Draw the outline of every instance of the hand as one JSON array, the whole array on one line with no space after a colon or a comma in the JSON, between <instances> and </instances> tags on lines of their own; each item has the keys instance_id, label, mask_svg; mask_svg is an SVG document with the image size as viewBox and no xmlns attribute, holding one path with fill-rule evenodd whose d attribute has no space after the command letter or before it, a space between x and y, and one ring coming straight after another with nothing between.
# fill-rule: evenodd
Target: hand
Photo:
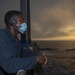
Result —
<instances>
[{"instance_id":1,"label":"hand","mask_svg":"<svg viewBox=\"0 0 75 75\"><path fill-rule=\"evenodd\" d=\"M45 64L49 61L48 60L45 54L39 54L37 57L37 61L40 63Z\"/></svg>"},{"instance_id":2,"label":"hand","mask_svg":"<svg viewBox=\"0 0 75 75\"><path fill-rule=\"evenodd\" d=\"M42 55L45 57L45 61L44 64L47 64L48 60L47 56L44 54Z\"/></svg>"}]
</instances>

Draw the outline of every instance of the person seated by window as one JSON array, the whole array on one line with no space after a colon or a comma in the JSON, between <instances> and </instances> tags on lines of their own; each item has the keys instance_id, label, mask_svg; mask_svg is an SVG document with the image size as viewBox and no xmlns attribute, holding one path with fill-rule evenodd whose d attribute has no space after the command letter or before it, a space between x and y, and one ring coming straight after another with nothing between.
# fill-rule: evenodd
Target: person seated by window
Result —
<instances>
[{"instance_id":1,"label":"person seated by window","mask_svg":"<svg viewBox=\"0 0 75 75\"><path fill-rule=\"evenodd\" d=\"M19 39L18 38L17 36L20 32L21 34L25 33L25 32L27 28L27 24L24 22L23 13L19 11L15 10L11 10L9 11L5 14L4 21L6 25L7 26L3 29L0 29L0 75L9 75L17 73L19 70L29 70L35 68L35 67L37 63L38 62L42 64L46 64L48 60L46 56L42 54L39 54L36 52L31 51L23 50L23 46Z\"/></svg>"}]
</instances>

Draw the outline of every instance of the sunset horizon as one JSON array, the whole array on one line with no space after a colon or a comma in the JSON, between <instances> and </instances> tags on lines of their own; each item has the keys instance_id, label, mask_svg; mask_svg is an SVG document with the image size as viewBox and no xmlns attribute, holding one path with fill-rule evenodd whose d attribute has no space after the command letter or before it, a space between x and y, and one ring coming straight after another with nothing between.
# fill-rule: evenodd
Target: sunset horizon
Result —
<instances>
[{"instance_id":1,"label":"sunset horizon","mask_svg":"<svg viewBox=\"0 0 75 75\"><path fill-rule=\"evenodd\" d=\"M75 41L75 36L62 36L64 37L60 37L48 38L39 38L41 39L35 38L31 40L46 40L48 41L51 40L49 41L53 40L57 41L55 40L67 41Z\"/></svg>"}]
</instances>

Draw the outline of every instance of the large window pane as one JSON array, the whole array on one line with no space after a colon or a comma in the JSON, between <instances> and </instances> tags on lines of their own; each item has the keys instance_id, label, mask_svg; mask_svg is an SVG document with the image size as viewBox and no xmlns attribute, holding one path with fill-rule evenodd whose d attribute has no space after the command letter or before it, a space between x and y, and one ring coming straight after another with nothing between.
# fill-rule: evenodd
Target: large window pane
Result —
<instances>
[{"instance_id":1,"label":"large window pane","mask_svg":"<svg viewBox=\"0 0 75 75\"><path fill-rule=\"evenodd\" d=\"M39 39L44 40L74 40L75 38L75 0L30 0L31 6L31 35L32 39L41 40Z\"/></svg>"}]
</instances>

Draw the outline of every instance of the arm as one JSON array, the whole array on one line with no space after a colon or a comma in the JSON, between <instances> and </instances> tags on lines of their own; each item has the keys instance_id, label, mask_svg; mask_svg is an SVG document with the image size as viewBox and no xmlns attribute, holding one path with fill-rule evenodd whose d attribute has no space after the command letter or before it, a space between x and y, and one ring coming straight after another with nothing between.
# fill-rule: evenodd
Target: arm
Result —
<instances>
[{"instance_id":1,"label":"arm","mask_svg":"<svg viewBox=\"0 0 75 75\"><path fill-rule=\"evenodd\" d=\"M27 49L28 50L22 50L21 56L24 57L28 57L37 56L37 61L40 63L42 63L46 64L48 61L47 56L44 54L38 53L40 52L31 51Z\"/></svg>"},{"instance_id":2,"label":"arm","mask_svg":"<svg viewBox=\"0 0 75 75\"><path fill-rule=\"evenodd\" d=\"M13 46L12 49L10 45L9 47L9 43L8 45L5 41L0 39L0 43L1 41L0 46L0 65L3 70L8 73L15 73L22 69L26 70L34 68L36 66L37 60L36 56L25 58L16 57L16 56Z\"/></svg>"},{"instance_id":3,"label":"arm","mask_svg":"<svg viewBox=\"0 0 75 75\"><path fill-rule=\"evenodd\" d=\"M28 57L37 56L39 54L37 52L28 50L27 48L27 50L23 49L21 53L21 57Z\"/></svg>"}]
</instances>

